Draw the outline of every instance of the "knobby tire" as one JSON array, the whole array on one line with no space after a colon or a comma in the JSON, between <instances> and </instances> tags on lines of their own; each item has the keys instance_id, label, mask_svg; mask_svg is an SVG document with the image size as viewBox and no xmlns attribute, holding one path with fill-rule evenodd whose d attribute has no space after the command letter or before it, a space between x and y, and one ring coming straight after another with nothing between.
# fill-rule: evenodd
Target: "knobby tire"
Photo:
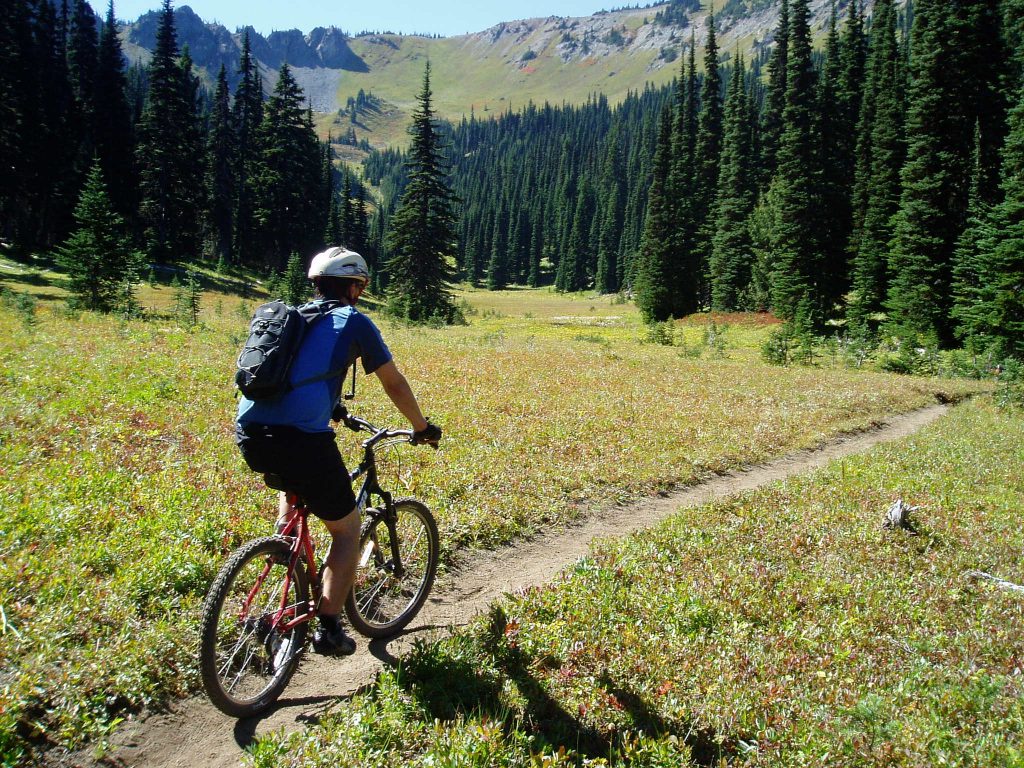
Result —
<instances>
[{"instance_id":1,"label":"knobby tire","mask_svg":"<svg viewBox=\"0 0 1024 768\"><path fill-rule=\"evenodd\" d=\"M235 551L223 567L211 586L203 605L201 628L200 667L203 684L213 704L227 715L242 718L257 715L272 705L288 683L299 663L305 644L309 623L303 621L284 634L271 625L279 608L290 557L289 541L278 535L248 542ZM293 573L286 601L290 611L285 620L304 613L308 604L308 581L305 567L301 560ZM256 585L260 583L246 611L243 604Z\"/></svg>"},{"instance_id":2,"label":"knobby tire","mask_svg":"<svg viewBox=\"0 0 1024 768\"><path fill-rule=\"evenodd\" d=\"M416 499L405 498L394 501L397 518L395 525L404 574L400 577L395 574L391 545L392 532L384 519L373 520L360 535L360 556L354 585L346 600L345 609L353 628L363 635L372 638L389 637L404 628L416 615L429 595L435 577L439 556L439 538L436 524L428 508Z\"/></svg>"}]
</instances>

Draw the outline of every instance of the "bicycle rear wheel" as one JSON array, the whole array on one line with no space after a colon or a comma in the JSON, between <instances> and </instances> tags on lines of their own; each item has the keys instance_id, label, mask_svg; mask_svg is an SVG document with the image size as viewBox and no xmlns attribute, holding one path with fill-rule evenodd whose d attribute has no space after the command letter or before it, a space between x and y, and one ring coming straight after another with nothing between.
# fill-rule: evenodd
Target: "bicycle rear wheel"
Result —
<instances>
[{"instance_id":1,"label":"bicycle rear wheel","mask_svg":"<svg viewBox=\"0 0 1024 768\"><path fill-rule=\"evenodd\" d=\"M278 698L298 665L308 630L308 622L302 622L285 631L277 628L308 611L308 583L305 566L301 563L289 574L290 546L283 537L267 537L249 542L234 552L215 579L204 601L201 628L200 667L204 687L214 705L226 714L237 717L251 717L266 709Z\"/></svg>"},{"instance_id":2,"label":"bicycle rear wheel","mask_svg":"<svg viewBox=\"0 0 1024 768\"><path fill-rule=\"evenodd\" d=\"M413 619L428 596L434 580L439 556L439 538L435 522L428 508L418 500L406 498L395 501L395 519L390 522L383 517L371 521L361 535L360 558L353 588L346 600L345 609L352 626L364 636L375 638L387 637L399 631ZM400 568L394 556L393 544L397 545Z\"/></svg>"}]
</instances>

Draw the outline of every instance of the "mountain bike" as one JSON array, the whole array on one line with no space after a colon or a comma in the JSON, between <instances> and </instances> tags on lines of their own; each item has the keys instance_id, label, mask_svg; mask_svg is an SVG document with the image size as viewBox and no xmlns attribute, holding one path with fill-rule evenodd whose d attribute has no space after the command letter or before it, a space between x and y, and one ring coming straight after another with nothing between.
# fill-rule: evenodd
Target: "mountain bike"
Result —
<instances>
[{"instance_id":1,"label":"mountain bike","mask_svg":"<svg viewBox=\"0 0 1024 768\"><path fill-rule=\"evenodd\" d=\"M268 486L286 492L290 510L279 533L247 542L233 552L213 582L203 604L199 660L203 685L214 706L233 717L251 717L271 707L287 685L305 651L310 620L317 615L322 583L305 503L279 476L265 475ZM412 441L413 431L379 429L363 419L347 415L344 423L351 429L373 434L362 443L363 459L350 474L352 481L364 478L356 499L363 517L360 536L360 552L354 585L344 604L352 628L369 638L383 638L397 633L415 617L431 591L439 558L439 538L436 524L427 506L413 498L395 498L379 484L376 451Z\"/></svg>"}]
</instances>

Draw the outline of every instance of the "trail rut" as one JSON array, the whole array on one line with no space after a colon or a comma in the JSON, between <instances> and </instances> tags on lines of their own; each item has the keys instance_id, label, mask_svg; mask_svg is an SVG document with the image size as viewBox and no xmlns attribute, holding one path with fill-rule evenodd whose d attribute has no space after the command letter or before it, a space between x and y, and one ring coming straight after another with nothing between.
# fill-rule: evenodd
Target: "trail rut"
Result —
<instances>
[{"instance_id":1,"label":"trail rut","mask_svg":"<svg viewBox=\"0 0 1024 768\"><path fill-rule=\"evenodd\" d=\"M242 763L245 747L260 735L281 729L292 731L306 727L335 706L344 706L344 697L372 682L378 671L408 650L415 639L437 637L466 622L504 593L550 580L562 569L586 553L593 538L620 536L652 525L683 507L699 505L750 490L777 480L824 466L831 460L861 452L872 446L907 436L943 415L949 406L936 405L898 416L870 430L833 439L818 449L797 452L772 461L716 477L679 491L598 512L576 525L538 535L532 539L493 551L473 552L459 559L448 575L440 581L422 612L403 635L387 641L361 642L355 656L339 660L308 654L275 709L261 719L237 721L221 714L200 696L177 703L172 710L122 725L112 739L111 749L100 765L179 768L198 766L225 768Z\"/></svg>"}]
</instances>

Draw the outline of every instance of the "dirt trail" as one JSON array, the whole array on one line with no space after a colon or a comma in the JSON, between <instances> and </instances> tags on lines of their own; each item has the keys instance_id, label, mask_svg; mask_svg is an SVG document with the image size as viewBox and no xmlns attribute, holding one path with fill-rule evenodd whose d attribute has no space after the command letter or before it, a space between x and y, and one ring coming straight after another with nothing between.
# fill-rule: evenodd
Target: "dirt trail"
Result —
<instances>
[{"instance_id":1,"label":"dirt trail","mask_svg":"<svg viewBox=\"0 0 1024 768\"><path fill-rule=\"evenodd\" d=\"M828 462L910 434L944 414L949 406L936 405L897 417L876 428L830 441L819 449L794 453L773 461L717 477L670 494L603 511L574 526L538 536L528 541L494 551L473 553L461 559L451 573L436 586L431 599L404 635L388 641L361 642L356 655L342 660L308 654L275 710L259 720L239 721L224 716L200 696L178 703L170 713L152 715L144 720L124 724L112 738L112 749L102 764L112 767L145 766L228 768L242 763L245 747L257 736L277 730L294 731L313 723L344 697L372 682L377 672L409 649L416 638L437 636L465 623L500 595L527 586L544 583L588 551L589 544L594 538L619 536L654 524L683 507L699 505L765 485L773 481L824 466Z\"/></svg>"}]
</instances>

